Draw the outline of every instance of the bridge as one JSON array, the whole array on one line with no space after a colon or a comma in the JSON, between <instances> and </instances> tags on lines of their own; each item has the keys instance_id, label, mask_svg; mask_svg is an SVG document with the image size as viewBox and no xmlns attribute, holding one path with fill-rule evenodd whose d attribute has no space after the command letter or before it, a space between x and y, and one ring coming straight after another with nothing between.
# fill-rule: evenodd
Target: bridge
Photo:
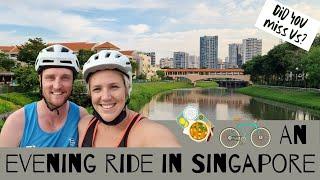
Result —
<instances>
[{"instance_id":1,"label":"bridge","mask_svg":"<svg viewBox=\"0 0 320 180\"><path fill-rule=\"evenodd\" d=\"M164 72L167 77L170 77L174 79L181 78L185 78L189 79L195 85L196 81L208 79L231 79L234 81L242 81L250 83L248 84L253 84L250 80L250 75L244 75L244 70L242 69L163 69Z\"/></svg>"}]
</instances>

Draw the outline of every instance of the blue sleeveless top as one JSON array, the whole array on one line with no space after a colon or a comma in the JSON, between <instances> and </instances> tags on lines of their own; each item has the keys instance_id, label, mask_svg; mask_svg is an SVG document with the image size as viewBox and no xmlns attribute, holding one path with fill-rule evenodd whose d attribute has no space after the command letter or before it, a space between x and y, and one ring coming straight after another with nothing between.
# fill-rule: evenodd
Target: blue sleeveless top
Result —
<instances>
[{"instance_id":1,"label":"blue sleeveless top","mask_svg":"<svg viewBox=\"0 0 320 180\"><path fill-rule=\"evenodd\" d=\"M46 132L41 129L38 122L37 103L35 102L24 106L25 118L25 123L23 135L20 143L20 147L78 147L78 123L80 119L80 113L79 106L69 101L69 109L66 120L63 126L58 130L54 132Z\"/></svg>"}]
</instances>

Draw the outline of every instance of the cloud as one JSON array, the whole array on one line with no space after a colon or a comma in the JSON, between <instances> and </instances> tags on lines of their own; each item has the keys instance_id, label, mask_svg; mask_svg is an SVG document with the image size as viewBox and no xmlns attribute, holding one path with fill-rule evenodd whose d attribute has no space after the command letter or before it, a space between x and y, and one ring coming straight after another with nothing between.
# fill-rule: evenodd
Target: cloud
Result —
<instances>
[{"instance_id":1,"label":"cloud","mask_svg":"<svg viewBox=\"0 0 320 180\"><path fill-rule=\"evenodd\" d=\"M276 44L280 41L276 38L253 27L264 2L259 0L251 0L241 1L237 0L205 1L174 1L138 0L116 1L94 0L89 1L84 0L72 1L66 4L65 0L47 1L33 1L29 0L23 1L12 0L5 3L0 4L0 24L4 25L8 24L35 28L39 27L42 31L49 30L45 33L53 33L41 38L48 42L73 41L85 41L98 42L109 41L124 49L130 49L146 51L153 51L157 52L157 59L163 57L171 57L174 51L185 51L194 55L199 55L199 40L200 36L209 35L219 35L219 58L224 59L228 54L228 43L241 43L243 38L254 37L263 38L263 53L265 53ZM154 19L155 25L144 21L144 17L138 20L139 24L129 17L124 21L117 13L107 14L94 19L95 11L104 12L104 10L112 10L120 14L129 11L133 13L151 9L152 13L160 13L164 15L159 18L155 14ZM30 36L23 36L18 34L25 34L21 28L15 30L18 32L0 30L0 41L4 44L20 44L25 42L28 38L32 38L36 32ZM290 6L316 19L320 20L319 4L298 3Z\"/></svg>"},{"instance_id":2,"label":"cloud","mask_svg":"<svg viewBox=\"0 0 320 180\"><path fill-rule=\"evenodd\" d=\"M168 2L164 0L160 1L156 0L125 0L121 1L107 0L81 0L73 1L57 0L53 1L45 0L23 0L23 4L27 4L31 7L36 8L43 8L44 10L57 9L74 9L81 10L86 9L103 10L126 9L151 9L166 8L168 3ZM6 1L5 5L10 6L12 7L21 5L22 3L21 1L17 0Z\"/></svg>"},{"instance_id":3,"label":"cloud","mask_svg":"<svg viewBox=\"0 0 320 180\"><path fill-rule=\"evenodd\" d=\"M319 7L320 5L317 6L308 4L304 2L300 2L300 3L292 5L293 6L289 5L289 6L296 10L313 18L319 21L320 21L320 10L319 12L320 7Z\"/></svg>"},{"instance_id":4,"label":"cloud","mask_svg":"<svg viewBox=\"0 0 320 180\"><path fill-rule=\"evenodd\" d=\"M100 39L100 37L114 37L121 34L117 32L114 32L105 28L97 26L94 22L89 19L77 14L73 14L64 12L60 10L50 9L36 8L21 4L14 7L11 7L5 10L0 11L0 16L2 17L0 20L0 24L16 24L20 26L38 27L42 29L46 29L50 32L55 33L51 35L56 37L65 41L86 41Z\"/></svg>"},{"instance_id":5,"label":"cloud","mask_svg":"<svg viewBox=\"0 0 320 180\"><path fill-rule=\"evenodd\" d=\"M22 44L28 40L28 38L21 36L17 35L15 31L0 31L0 42L7 42L9 43L1 44L2 45L17 45Z\"/></svg>"},{"instance_id":6,"label":"cloud","mask_svg":"<svg viewBox=\"0 0 320 180\"><path fill-rule=\"evenodd\" d=\"M157 59L160 59L162 57L172 57L174 51L184 51L190 54L199 56L200 37L206 35L218 35L218 41L219 51L218 58L224 59L228 54L228 44L233 43L242 43L242 39L251 37L262 38L263 45L263 52L264 54L275 45L279 43L279 40L265 33L260 33L258 29L252 28L246 28L242 29L202 29L186 31L176 32L155 33L147 35L142 36L136 39L132 39L121 44L124 49L129 49L133 47L138 50L147 51L157 51Z\"/></svg>"},{"instance_id":7,"label":"cloud","mask_svg":"<svg viewBox=\"0 0 320 180\"><path fill-rule=\"evenodd\" d=\"M142 34L150 31L150 27L148 25L144 24L137 24L135 25L129 25L128 28L135 34Z\"/></svg>"},{"instance_id":8,"label":"cloud","mask_svg":"<svg viewBox=\"0 0 320 180\"><path fill-rule=\"evenodd\" d=\"M119 21L115 18L96 18L92 20L95 20L93 21L102 22L115 22Z\"/></svg>"}]
</instances>

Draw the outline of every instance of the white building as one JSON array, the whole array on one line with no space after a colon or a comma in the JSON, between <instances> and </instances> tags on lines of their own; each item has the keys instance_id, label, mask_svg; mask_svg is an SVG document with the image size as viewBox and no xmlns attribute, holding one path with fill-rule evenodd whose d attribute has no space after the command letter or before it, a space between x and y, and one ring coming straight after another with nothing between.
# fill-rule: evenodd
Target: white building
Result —
<instances>
[{"instance_id":1,"label":"white building","mask_svg":"<svg viewBox=\"0 0 320 180\"><path fill-rule=\"evenodd\" d=\"M198 56L194 55L189 55L188 59L187 68L200 68L200 61Z\"/></svg>"},{"instance_id":2,"label":"white building","mask_svg":"<svg viewBox=\"0 0 320 180\"><path fill-rule=\"evenodd\" d=\"M166 57L168 58L161 58L160 61L160 68L166 68L164 69L169 68L174 68L173 59L174 58L170 58Z\"/></svg>"},{"instance_id":3,"label":"white building","mask_svg":"<svg viewBox=\"0 0 320 180\"><path fill-rule=\"evenodd\" d=\"M243 64L252 59L254 56L261 55L262 51L262 39L253 38L249 38L247 39L243 39L243 44L242 42L243 48Z\"/></svg>"}]
</instances>

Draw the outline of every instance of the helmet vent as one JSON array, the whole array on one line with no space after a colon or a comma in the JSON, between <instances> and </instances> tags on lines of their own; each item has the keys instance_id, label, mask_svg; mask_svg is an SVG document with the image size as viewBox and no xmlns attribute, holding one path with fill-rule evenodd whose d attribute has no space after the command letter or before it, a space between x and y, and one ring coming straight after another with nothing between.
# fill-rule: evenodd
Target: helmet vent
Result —
<instances>
[{"instance_id":1,"label":"helmet vent","mask_svg":"<svg viewBox=\"0 0 320 180\"><path fill-rule=\"evenodd\" d=\"M109 58L111 53L107 53L105 57L108 58Z\"/></svg>"},{"instance_id":2,"label":"helmet vent","mask_svg":"<svg viewBox=\"0 0 320 180\"><path fill-rule=\"evenodd\" d=\"M115 57L116 58L120 58L122 56L120 54L116 54Z\"/></svg>"},{"instance_id":3,"label":"helmet vent","mask_svg":"<svg viewBox=\"0 0 320 180\"><path fill-rule=\"evenodd\" d=\"M54 48L52 47L51 47L47 49L47 52L54 52Z\"/></svg>"},{"instance_id":4,"label":"helmet vent","mask_svg":"<svg viewBox=\"0 0 320 180\"><path fill-rule=\"evenodd\" d=\"M61 50L61 52L69 52L69 50L68 49L63 47Z\"/></svg>"},{"instance_id":5,"label":"helmet vent","mask_svg":"<svg viewBox=\"0 0 320 180\"><path fill-rule=\"evenodd\" d=\"M96 60L98 60L99 56L98 55L93 58Z\"/></svg>"},{"instance_id":6,"label":"helmet vent","mask_svg":"<svg viewBox=\"0 0 320 180\"><path fill-rule=\"evenodd\" d=\"M64 60L60 61L61 63L72 64L72 62L68 60Z\"/></svg>"},{"instance_id":7,"label":"helmet vent","mask_svg":"<svg viewBox=\"0 0 320 180\"><path fill-rule=\"evenodd\" d=\"M126 62L127 66L128 65L132 64L130 62Z\"/></svg>"},{"instance_id":8,"label":"helmet vent","mask_svg":"<svg viewBox=\"0 0 320 180\"><path fill-rule=\"evenodd\" d=\"M55 61L53 60L44 60L41 62L46 63L53 63Z\"/></svg>"}]
</instances>

